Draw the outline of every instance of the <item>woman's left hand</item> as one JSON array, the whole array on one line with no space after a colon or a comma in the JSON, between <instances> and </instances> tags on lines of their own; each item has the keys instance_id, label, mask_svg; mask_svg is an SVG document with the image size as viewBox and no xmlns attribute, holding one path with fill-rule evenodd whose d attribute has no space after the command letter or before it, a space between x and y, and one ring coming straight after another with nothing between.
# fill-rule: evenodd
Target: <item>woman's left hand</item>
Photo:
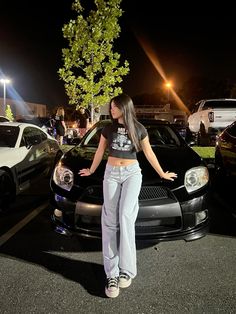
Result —
<instances>
[{"instance_id":1,"label":"woman's left hand","mask_svg":"<svg viewBox=\"0 0 236 314\"><path fill-rule=\"evenodd\" d=\"M174 181L175 178L177 178L177 174L173 172L166 171L162 177L163 178L167 180Z\"/></svg>"}]
</instances>

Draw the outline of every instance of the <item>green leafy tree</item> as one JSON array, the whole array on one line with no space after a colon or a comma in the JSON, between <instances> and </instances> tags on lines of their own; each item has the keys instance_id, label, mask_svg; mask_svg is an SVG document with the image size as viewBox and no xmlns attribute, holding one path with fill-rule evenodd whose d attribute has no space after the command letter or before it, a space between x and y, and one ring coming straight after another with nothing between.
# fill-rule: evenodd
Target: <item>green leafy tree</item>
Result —
<instances>
[{"instance_id":1,"label":"green leafy tree","mask_svg":"<svg viewBox=\"0 0 236 314\"><path fill-rule=\"evenodd\" d=\"M5 117L9 119L11 121L15 120L14 119L14 118L10 105L7 105L6 108L5 113Z\"/></svg>"},{"instance_id":2,"label":"green leafy tree","mask_svg":"<svg viewBox=\"0 0 236 314\"><path fill-rule=\"evenodd\" d=\"M69 99L69 104L86 108L90 106L93 113L93 108L102 106L108 102L111 96L115 96L121 93L122 89L118 86L122 81L122 76L127 75L129 71L129 63L125 60L123 65L120 65L120 54L113 51L114 40L118 38L121 30L117 20L122 16L123 11L120 7L121 0L95 0L96 10L92 10L86 14L79 0L75 0L71 7L77 14L77 18L69 21L69 23L64 25L62 30L64 38L69 41L69 47L62 49L62 57L64 65L58 72L60 77L64 82L66 93Z\"/></svg>"}]
</instances>

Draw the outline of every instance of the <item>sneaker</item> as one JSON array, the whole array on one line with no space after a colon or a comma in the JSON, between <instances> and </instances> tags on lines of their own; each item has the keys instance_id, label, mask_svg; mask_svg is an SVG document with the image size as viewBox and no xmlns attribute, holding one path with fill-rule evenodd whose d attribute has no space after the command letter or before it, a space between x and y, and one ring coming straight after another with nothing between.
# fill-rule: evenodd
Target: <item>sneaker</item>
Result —
<instances>
[{"instance_id":1,"label":"sneaker","mask_svg":"<svg viewBox=\"0 0 236 314\"><path fill-rule=\"evenodd\" d=\"M118 296L119 294L119 286L118 281L119 283L119 277L116 277L112 278L107 278L107 283L105 288L105 292L106 296L110 298L114 298Z\"/></svg>"},{"instance_id":2,"label":"sneaker","mask_svg":"<svg viewBox=\"0 0 236 314\"><path fill-rule=\"evenodd\" d=\"M119 280L119 287L122 288L126 288L130 286L131 284L132 279L130 277L128 274L121 272L120 271Z\"/></svg>"}]
</instances>

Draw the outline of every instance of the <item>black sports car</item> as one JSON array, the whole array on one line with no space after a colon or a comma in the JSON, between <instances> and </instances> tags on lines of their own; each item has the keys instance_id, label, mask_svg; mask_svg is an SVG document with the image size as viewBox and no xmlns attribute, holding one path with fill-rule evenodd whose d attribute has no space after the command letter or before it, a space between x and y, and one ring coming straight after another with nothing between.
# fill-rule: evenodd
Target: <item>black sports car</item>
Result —
<instances>
[{"instance_id":1,"label":"black sports car","mask_svg":"<svg viewBox=\"0 0 236 314\"><path fill-rule=\"evenodd\" d=\"M209 220L207 206L207 196L209 188L209 175L206 165L199 155L192 150L181 136L174 126L153 120L139 120L147 129L152 147L164 171L172 171L178 174L178 178L173 181L168 181L160 178L146 159L143 153L139 152L137 156L142 170L143 180L141 191L139 197L139 203L140 207L138 217L136 221L136 239L160 241L164 240L177 239L192 240L200 238L207 234ZM80 169L90 167L95 152L97 148L102 128L112 121L104 120L94 125L87 133L79 144L65 153L55 168L51 180L51 187L53 194L53 206L62 211L63 215L58 219L54 214L52 218L55 225L55 230L60 233L69 235L76 234L86 237L101 237L101 229L100 218L103 201L102 181L107 157L106 153L101 163L94 174L88 177L81 177L78 173Z\"/></svg>"}]
</instances>

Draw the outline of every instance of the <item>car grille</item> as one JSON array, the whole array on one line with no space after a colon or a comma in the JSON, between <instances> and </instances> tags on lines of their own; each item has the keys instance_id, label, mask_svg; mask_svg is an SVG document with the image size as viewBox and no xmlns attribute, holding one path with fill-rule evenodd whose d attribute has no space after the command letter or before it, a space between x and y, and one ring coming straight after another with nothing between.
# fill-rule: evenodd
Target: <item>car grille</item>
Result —
<instances>
[{"instance_id":1,"label":"car grille","mask_svg":"<svg viewBox=\"0 0 236 314\"><path fill-rule=\"evenodd\" d=\"M139 200L142 201L148 201L160 199L165 199L169 197L174 198L170 196L172 195L171 194L167 188L159 186L144 186L143 188L142 186L139 196ZM80 201L84 201L91 202L95 201L95 203L102 203L103 201L103 194L102 187L100 186L88 186L90 187L86 188L83 194L80 199Z\"/></svg>"},{"instance_id":2,"label":"car grille","mask_svg":"<svg viewBox=\"0 0 236 314\"><path fill-rule=\"evenodd\" d=\"M142 187L139 196L139 200L152 200L164 198L168 198L168 193L166 188L159 186L144 186L146 187Z\"/></svg>"}]
</instances>

